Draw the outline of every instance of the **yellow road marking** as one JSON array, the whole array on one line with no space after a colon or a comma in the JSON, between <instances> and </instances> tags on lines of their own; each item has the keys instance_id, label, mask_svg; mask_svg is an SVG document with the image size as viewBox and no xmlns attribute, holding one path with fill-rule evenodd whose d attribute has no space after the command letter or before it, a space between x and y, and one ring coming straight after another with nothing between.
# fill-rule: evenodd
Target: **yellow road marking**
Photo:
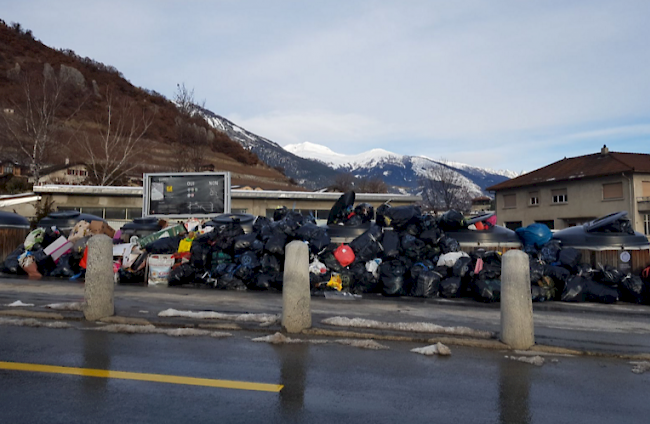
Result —
<instances>
[{"instance_id":1,"label":"yellow road marking","mask_svg":"<svg viewBox=\"0 0 650 424\"><path fill-rule=\"evenodd\" d=\"M267 384L228 380L223 380L167 375L116 371L96 369L80 368L23 363L5 362L0 361L0 369L63 374L91 377L123 379L188 385L257 391L278 392L283 388L283 385Z\"/></svg>"}]
</instances>

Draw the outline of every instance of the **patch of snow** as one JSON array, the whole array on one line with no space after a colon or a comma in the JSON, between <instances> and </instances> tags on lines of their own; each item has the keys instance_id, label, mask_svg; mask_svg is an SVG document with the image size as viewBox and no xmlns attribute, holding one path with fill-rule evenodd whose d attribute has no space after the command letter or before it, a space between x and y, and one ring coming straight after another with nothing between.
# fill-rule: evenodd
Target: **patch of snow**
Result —
<instances>
[{"instance_id":1,"label":"patch of snow","mask_svg":"<svg viewBox=\"0 0 650 424\"><path fill-rule=\"evenodd\" d=\"M334 152L329 148L325 146L308 142L283 146L285 150L300 157L310 159L315 159L330 165L336 168L345 167L351 167L353 168L365 166L371 166L383 160L401 160L403 156L391 152L383 149L374 149L355 155L346 155Z\"/></svg>"},{"instance_id":2,"label":"patch of snow","mask_svg":"<svg viewBox=\"0 0 650 424\"><path fill-rule=\"evenodd\" d=\"M20 300L18 300L14 302L9 304L6 304L6 306L11 307L32 307L36 305L32 304L24 303Z\"/></svg>"},{"instance_id":3,"label":"patch of snow","mask_svg":"<svg viewBox=\"0 0 650 424\"><path fill-rule=\"evenodd\" d=\"M44 307L51 309L58 310L79 311L83 311L83 303L81 302L73 302L69 303L56 303L47 305Z\"/></svg>"},{"instance_id":4,"label":"patch of snow","mask_svg":"<svg viewBox=\"0 0 650 424\"><path fill-rule=\"evenodd\" d=\"M365 328L370 329L393 330L399 331L418 332L442 334L474 337L481 338L494 338L494 333L487 331L477 330L466 327L444 327L433 323L419 322L408 323L402 322L383 322L358 318L336 317L331 317L321 321L323 324L342 327Z\"/></svg>"},{"instance_id":5,"label":"patch of snow","mask_svg":"<svg viewBox=\"0 0 650 424\"><path fill-rule=\"evenodd\" d=\"M18 326L33 327L60 328L69 328L72 326L66 322L56 321L46 322L37 320L32 318L22 319L14 319L4 318L0 317L0 325Z\"/></svg>"},{"instance_id":6,"label":"patch of snow","mask_svg":"<svg viewBox=\"0 0 650 424\"><path fill-rule=\"evenodd\" d=\"M380 350L386 350L390 349L389 347L381 344L373 340L368 340L346 339L339 339L334 341L336 343L365 349Z\"/></svg>"},{"instance_id":7,"label":"patch of snow","mask_svg":"<svg viewBox=\"0 0 650 424\"><path fill-rule=\"evenodd\" d=\"M647 371L650 371L650 362L648 361L639 361L635 362L631 362L629 363L635 366L632 368L632 372L637 374L641 374Z\"/></svg>"},{"instance_id":8,"label":"patch of snow","mask_svg":"<svg viewBox=\"0 0 650 424\"><path fill-rule=\"evenodd\" d=\"M545 361L542 357L538 355L530 357L526 356L518 356L520 357L512 356L507 356L506 354L505 358L520 362L527 363L532 365L541 366L543 365Z\"/></svg>"},{"instance_id":9,"label":"patch of snow","mask_svg":"<svg viewBox=\"0 0 650 424\"><path fill-rule=\"evenodd\" d=\"M225 337L231 336L231 333L217 332L192 328L178 328L172 329L164 328L160 328L153 325L112 324L103 326L90 329L89 330L95 331L101 331L115 333L138 334L163 334L175 337L196 336Z\"/></svg>"},{"instance_id":10,"label":"patch of snow","mask_svg":"<svg viewBox=\"0 0 650 424\"><path fill-rule=\"evenodd\" d=\"M227 320L239 322L255 322L268 325L278 322L281 317L279 314L236 314L222 313L210 311L201 311L197 312L193 311L181 311L170 308L159 313L158 317L180 317L202 319L210 319Z\"/></svg>"},{"instance_id":11,"label":"patch of snow","mask_svg":"<svg viewBox=\"0 0 650 424\"><path fill-rule=\"evenodd\" d=\"M439 342L438 343L424 347L420 348L415 348L411 350L411 352L418 353L424 355L433 356L431 355L450 356L452 351L445 345Z\"/></svg>"}]
</instances>

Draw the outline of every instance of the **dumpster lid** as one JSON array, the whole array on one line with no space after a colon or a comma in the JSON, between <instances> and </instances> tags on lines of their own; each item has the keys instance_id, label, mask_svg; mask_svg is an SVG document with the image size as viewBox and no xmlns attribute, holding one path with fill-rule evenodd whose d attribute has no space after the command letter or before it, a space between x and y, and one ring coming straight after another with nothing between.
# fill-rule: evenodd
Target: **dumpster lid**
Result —
<instances>
[{"instance_id":1,"label":"dumpster lid","mask_svg":"<svg viewBox=\"0 0 650 424\"><path fill-rule=\"evenodd\" d=\"M24 217L18 214L10 212L0 211L0 228L7 228L28 229L30 228L30 224L28 220Z\"/></svg>"},{"instance_id":2,"label":"dumpster lid","mask_svg":"<svg viewBox=\"0 0 650 424\"><path fill-rule=\"evenodd\" d=\"M622 249L633 250L650 249L650 242L646 236L636 231L616 231L617 226L611 225L622 219L627 221L627 211L622 211L598 218L583 225L568 228L554 233L553 239L561 241L563 246L592 250L617 250ZM630 228L626 226L618 226L618 228Z\"/></svg>"},{"instance_id":3,"label":"dumpster lid","mask_svg":"<svg viewBox=\"0 0 650 424\"><path fill-rule=\"evenodd\" d=\"M93 215L79 212L74 210L68 211L59 211L51 213L40 221L39 220L38 227L46 227L55 226L59 228L72 228L78 221L84 220L88 222L97 221L104 221L103 218Z\"/></svg>"},{"instance_id":4,"label":"dumpster lid","mask_svg":"<svg viewBox=\"0 0 650 424\"><path fill-rule=\"evenodd\" d=\"M500 226L494 226L484 230L472 230L465 228L453 231L446 231L445 234L449 237L456 239L461 244L473 243L482 244L501 244L512 243L521 246L521 241L515 232L507 228Z\"/></svg>"},{"instance_id":5,"label":"dumpster lid","mask_svg":"<svg viewBox=\"0 0 650 424\"><path fill-rule=\"evenodd\" d=\"M140 218L134 218L131 222L127 223L120 228L123 230L146 230L157 231L163 228L159 223L159 219L155 217L142 217Z\"/></svg>"}]
</instances>

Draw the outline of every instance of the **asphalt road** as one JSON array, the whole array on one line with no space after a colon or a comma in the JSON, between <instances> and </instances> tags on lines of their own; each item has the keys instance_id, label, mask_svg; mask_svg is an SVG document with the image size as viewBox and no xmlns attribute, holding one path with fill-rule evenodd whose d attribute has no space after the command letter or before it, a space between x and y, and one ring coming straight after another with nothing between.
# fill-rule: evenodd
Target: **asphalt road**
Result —
<instances>
[{"instance_id":1,"label":"asphalt road","mask_svg":"<svg viewBox=\"0 0 650 424\"><path fill-rule=\"evenodd\" d=\"M558 357L555 364L549 356L541 367L505 359L506 353L466 348L453 348L452 357L428 357L409 352L417 344L400 342L383 342L389 350L369 350L337 344L299 345L273 345L250 341L256 334L241 331L225 338L114 334L84 329L78 323L71 329L30 328L0 325L0 361L158 374L283 385L279 393L245 390L0 369L0 423L178 423L249 422L272 423L298 422L311 423L353 422L392 423L440 422L481 423L648 423L650 405L647 401L650 388L650 373L634 374L628 361L579 357Z\"/></svg>"}]
</instances>

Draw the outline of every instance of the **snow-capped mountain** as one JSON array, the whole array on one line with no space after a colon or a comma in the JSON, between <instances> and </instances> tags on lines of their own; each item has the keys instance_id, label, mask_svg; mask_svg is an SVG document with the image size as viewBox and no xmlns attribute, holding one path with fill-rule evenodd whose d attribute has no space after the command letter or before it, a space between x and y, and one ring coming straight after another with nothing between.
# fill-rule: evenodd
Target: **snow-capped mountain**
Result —
<instances>
[{"instance_id":1,"label":"snow-capped mountain","mask_svg":"<svg viewBox=\"0 0 650 424\"><path fill-rule=\"evenodd\" d=\"M356 155L344 155L333 151L327 147L307 142L283 147L272 141L243 129L232 122L208 110L203 110L203 115L212 126L224 132L232 139L257 154L259 158L270 166L283 168L286 175L292 178L305 187L313 190L323 188L333 183L335 176L341 172L349 172L359 178L380 178L387 184L392 192L417 194L421 192L420 179L431 175L434 170L444 166L460 174L460 182L474 196L489 194L485 191L486 187L504 181L518 174L508 171L495 171L458 163L442 163L425 157L400 155L381 149L375 149Z\"/></svg>"}]
</instances>

